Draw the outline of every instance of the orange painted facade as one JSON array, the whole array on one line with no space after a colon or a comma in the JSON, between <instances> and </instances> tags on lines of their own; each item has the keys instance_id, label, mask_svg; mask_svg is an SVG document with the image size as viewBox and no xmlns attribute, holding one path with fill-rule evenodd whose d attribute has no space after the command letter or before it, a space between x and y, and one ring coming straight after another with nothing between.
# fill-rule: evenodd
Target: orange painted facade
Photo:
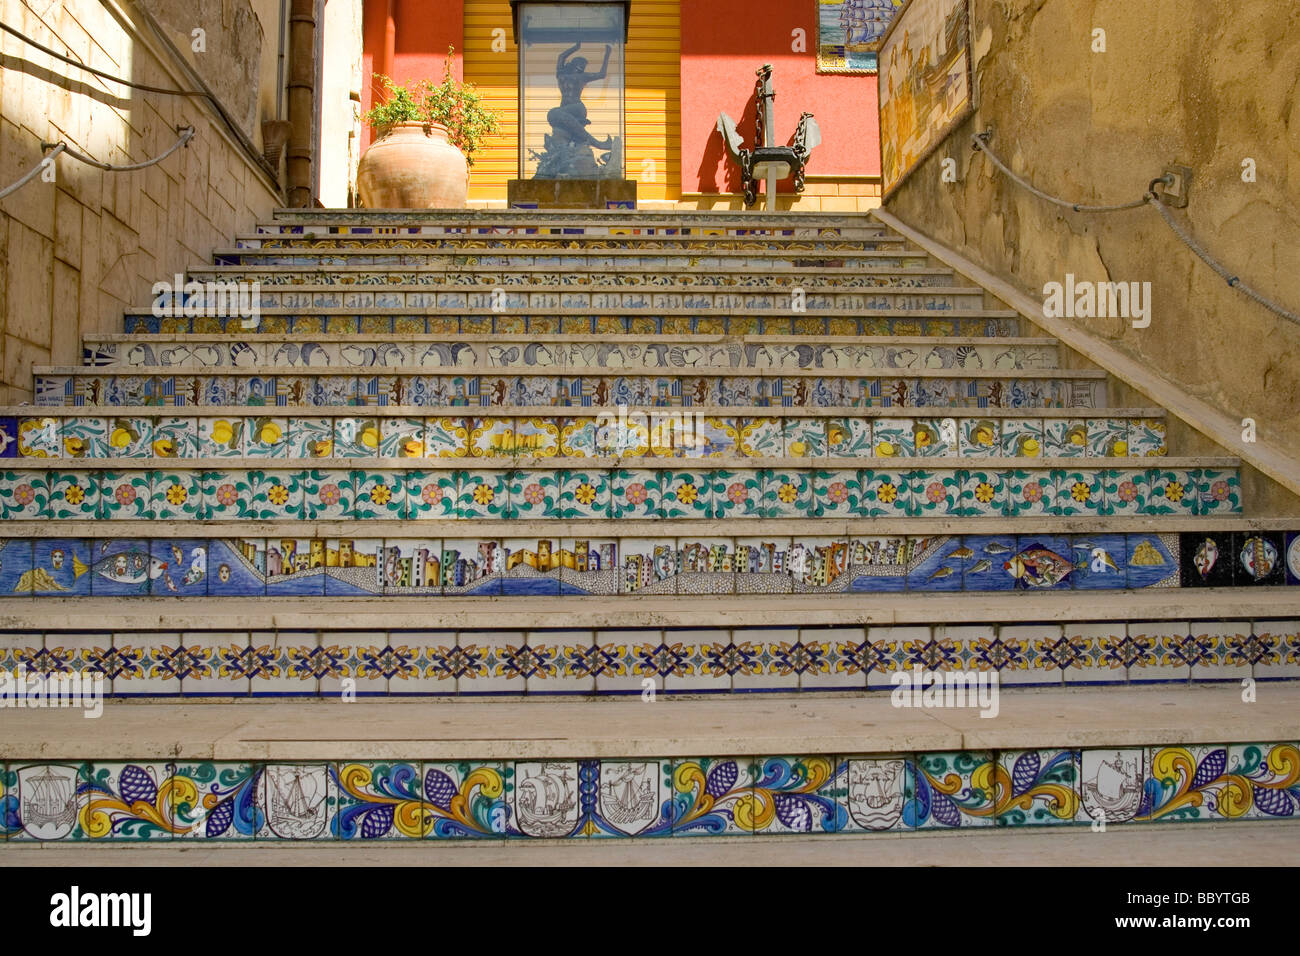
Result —
<instances>
[{"instance_id":1,"label":"orange painted facade","mask_svg":"<svg viewBox=\"0 0 1300 956\"><path fill-rule=\"evenodd\" d=\"M867 208L877 204L879 163L875 76L821 76L815 73L815 4L772 0L633 0L626 53L626 166L628 178L638 180L638 200L644 204L697 206L738 205L739 171L725 160L721 138L714 128L718 112L725 110L741 122L742 132L752 139L754 70L764 62L774 63L778 141L788 142L803 108L815 112L826 141L813 155L803 196L781 196L782 206L806 209ZM504 205L507 181L518 176L518 60L508 0L454 0L435 4L413 0L366 0L364 28L366 86L363 90L363 108L372 105L371 73L385 73L401 81L422 77L440 78L447 46L455 46L454 67L459 77L476 84L486 103L502 115L502 130L476 155L471 175L470 200L473 205ZM805 52L791 51L793 29L805 30Z\"/></svg>"}]
</instances>

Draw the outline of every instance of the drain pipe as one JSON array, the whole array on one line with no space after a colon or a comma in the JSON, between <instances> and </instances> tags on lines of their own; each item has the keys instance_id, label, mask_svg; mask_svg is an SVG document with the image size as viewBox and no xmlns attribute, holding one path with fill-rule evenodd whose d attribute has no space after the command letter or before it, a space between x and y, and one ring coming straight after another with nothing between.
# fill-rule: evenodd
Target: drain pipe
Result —
<instances>
[{"instance_id":1,"label":"drain pipe","mask_svg":"<svg viewBox=\"0 0 1300 956\"><path fill-rule=\"evenodd\" d=\"M316 23L313 0L292 0L290 15L290 68L288 86L288 116L291 127L287 155L287 199L289 207L302 208L314 206L313 185L313 128L314 124Z\"/></svg>"}]
</instances>

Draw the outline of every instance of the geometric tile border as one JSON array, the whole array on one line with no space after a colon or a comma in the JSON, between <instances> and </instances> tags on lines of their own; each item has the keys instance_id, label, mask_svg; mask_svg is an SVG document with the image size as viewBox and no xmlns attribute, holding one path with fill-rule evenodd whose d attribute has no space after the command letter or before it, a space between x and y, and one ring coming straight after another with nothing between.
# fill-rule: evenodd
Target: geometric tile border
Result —
<instances>
[{"instance_id":1,"label":"geometric tile border","mask_svg":"<svg viewBox=\"0 0 1300 956\"><path fill-rule=\"evenodd\" d=\"M1300 679L1300 620L1219 623L1189 622L881 627L609 629L335 631L31 632L0 635L0 675L102 674L105 697L335 697L345 691L369 697L617 695L641 693L648 684L665 694L868 691L891 693L894 673L920 671L997 673L1001 687L1226 682Z\"/></svg>"}]
</instances>

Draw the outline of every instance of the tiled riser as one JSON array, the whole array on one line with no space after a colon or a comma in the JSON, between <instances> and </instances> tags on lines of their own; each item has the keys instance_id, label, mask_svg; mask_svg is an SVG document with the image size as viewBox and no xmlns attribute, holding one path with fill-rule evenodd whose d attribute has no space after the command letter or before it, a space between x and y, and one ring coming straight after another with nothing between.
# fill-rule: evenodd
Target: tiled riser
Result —
<instances>
[{"instance_id":1,"label":"tiled riser","mask_svg":"<svg viewBox=\"0 0 1300 956\"><path fill-rule=\"evenodd\" d=\"M912 754L517 761L330 762L289 764L154 761L68 764L8 762L3 775L4 834L11 840L113 841L180 840L224 841L593 838L887 832L901 833L957 827L1084 826L1244 820L1291 821L1300 809L1300 790L1293 781L1300 750L1290 741L1277 743L1164 746L1087 750L978 751ZM48 794L58 795L59 808L48 807Z\"/></svg>"},{"instance_id":2,"label":"tiled riser","mask_svg":"<svg viewBox=\"0 0 1300 956\"><path fill-rule=\"evenodd\" d=\"M262 314L257 332L269 334L391 334L416 335L523 334L686 335L690 334L844 336L884 336L1007 337L1019 334L1020 322L1013 318L980 316L904 317L721 315L677 316L643 315L526 315L505 313L469 315L304 315ZM223 315L167 317L127 313L124 329L130 334L247 334L242 318ZM311 295L293 308L314 308ZM407 309L403 304L384 308ZM337 301L337 295L321 297ZM412 309L433 308L413 305Z\"/></svg>"},{"instance_id":3,"label":"tiled riser","mask_svg":"<svg viewBox=\"0 0 1300 956\"><path fill-rule=\"evenodd\" d=\"M289 532L269 538L9 539L0 542L0 592L10 597L193 597L412 596L421 597L648 596L708 594L801 594L1118 591L1125 589L1282 586L1300 584L1300 533L1272 532L1130 534L911 536L784 536L492 537L305 537ZM1203 575L1198 564L1207 540L1214 542L1215 564Z\"/></svg>"},{"instance_id":4,"label":"tiled riser","mask_svg":"<svg viewBox=\"0 0 1300 956\"><path fill-rule=\"evenodd\" d=\"M0 675L103 674L102 692L111 697L338 697L346 691L362 696L639 695L648 688L666 694L865 691L891 695L897 672L997 672L1000 688L1025 687L1300 680L1300 621L1214 622L1177 621L1086 624L729 629L723 628L572 631L334 631L15 633L0 638Z\"/></svg>"},{"instance_id":5,"label":"tiled riser","mask_svg":"<svg viewBox=\"0 0 1300 956\"><path fill-rule=\"evenodd\" d=\"M185 274L186 282L258 283L264 288L294 286L341 287L345 286L452 287L468 290L497 287L611 288L734 289L772 290L800 288L822 292L827 289L882 290L916 293L921 290L957 288L952 272L910 270L873 272L835 269L776 267L765 265L735 267L734 271L684 271L670 266L656 266L657 271L615 265L602 271L577 271L509 266L494 267L452 266L437 268L414 267L278 266L204 266L192 268Z\"/></svg>"},{"instance_id":6,"label":"tiled riser","mask_svg":"<svg viewBox=\"0 0 1300 956\"><path fill-rule=\"evenodd\" d=\"M854 253L831 255L800 251L747 255L743 252L691 250L676 254L664 251L613 255L590 252L529 251L516 247L498 252L473 250L459 252L374 250L339 253L301 247L276 251L245 250L217 252L213 257L215 266L338 268L372 266L447 270L458 275L484 269L543 269L590 274L606 271L630 270L653 273L676 269L685 274L706 269L725 273L750 270L782 273L797 270L833 270L837 273L900 271L904 273L927 267L928 257L924 252ZM951 279L951 272L941 272L943 279Z\"/></svg>"},{"instance_id":7,"label":"tiled riser","mask_svg":"<svg viewBox=\"0 0 1300 956\"><path fill-rule=\"evenodd\" d=\"M633 411L581 418L540 417L436 418L325 416L126 417L0 417L0 457L49 459L230 458L304 459L309 458L577 458L602 457L709 458L728 456L763 458L985 458L1164 457L1167 453L1165 422L1133 418L965 418L959 419L690 417Z\"/></svg>"},{"instance_id":8,"label":"tiled riser","mask_svg":"<svg viewBox=\"0 0 1300 956\"><path fill-rule=\"evenodd\" d=\"M359 309L380 308L422 310L432 309L517 312L525 310L588 309L610 312L657 309L764 310L791 312L794 307L790 291L770 292L699 287L684 291L629 288L619 291L597 291L556 288L552 290L503 286L504 294L494 300L494 290L475 287L411 291L407 285L394 285L371 289L350 285L344 289L318 288L324 283L310 283L298 290L273 288L263 283L259 302L262 309ZM809 310L878 311L973 311L983 309L983 292L921 293L914 290L827 293L807 282L803 307ZM619 284L630 287L637 284L629 280ZM438 327L433 332L454 331Z\"/></svg>"},{"instance_id":9,"label":"tiled riser","mask_svg":"<svg viewBox=\"0 0 1300 956\"><path fill-rule=\"evenodd\" d=\"M120 406L368 406L407 405L420 407L489 406L594 406L633 405L667 407L704 406L1034 408L1104 408L1105 382L1085 372L1059 373L1056 378L984 377L969 379L951 375L912 378L797 375L774 376L604 375L358 375L354 374L232 375L63 374L44 372L35 374L36 405L49 407L91 405Z\"/></svg>"},{"instance_id":10,"label":"tiled riser","mask_svg":"<svg viewBox=\"0 0 1300 956\"><path fill-rule=\"evenodd\" d=\"M985 469L981 470L879 469L703 469L687 471L648 469L483 469L473 471L398 469L377 462L375 469L250 470L245 467L222 470L35 470L0 472L0 520L133 519L222 520L435 519L820 518L943 516L951 517L1229 515L1241 513L1239 478L1233 470Z\"/></svg>"},{"instance_id":11,"label":"tiled riser","mask_svg":"<svg viewBox=\"0 0 1300 956\"><path fill-rule=\"evenodd\" d=\"M555 253L576 250L578 254L628 249L629 235L595 235L545 236L531 234L518 236L410 235L399 237L355 235L279 235L268 229L263 235L240 238L235 244L238 250L426 250L454 254L478 254L484 250L525 250ZM898 254L910 252L901 237L874 235L855 239L836 238L740 237L636 237L636 250L699 255L738 253L775 253L779 258L782 254L883 251Z\"/></svg>"},{"instance_id":12,"label":"tiled riser","mask_svg":"<svg viewBox=\"0 0 1300 956\"><path fill-rule=\"evenodd\" d=\"M438 367L539 368L543 369L649 367L689 369L824 369L828 370L903 369L1054 369L1058 360L1056 347L1015 343L933 345L914 343L882 345L828 345L793 343L697 344L689 339L627 343L617 341L565 342L427 342L380 341L352 343L248 340L205 343L106 343L83 349L83 365L97 369L194 366L237 370L241 367L317 368Z\"/></svg>"},{"instance_id":13,"label":"tiled riser","mask_svg":"<svg viewBox=\"0 0 1300 956\"><path fill-rule=\"evenodd\" d=\"M545 237L583 237L614 238L638 244L642 238L697 238L703 241L730 238L750 240L781 239L819 240L826 239L897 239L884 227L873 223L863 224L861 217L821 218L815 223L770 224L762 226L739 221L719 222L716 213L697 217L655 214L641 211L624 221L612 223L606 215L595 221L588 215L563 216L539 215L479 218L477 222L451 223L419 222L428 215L375 212L365 212L366 224L339 220L336 214L318 218L294 212L275 222L257 225L258 235L293 237L359 236L380 237L417 236L449 237L453 239L517 237L522 241Z\"/></svg>"}]
</instances>

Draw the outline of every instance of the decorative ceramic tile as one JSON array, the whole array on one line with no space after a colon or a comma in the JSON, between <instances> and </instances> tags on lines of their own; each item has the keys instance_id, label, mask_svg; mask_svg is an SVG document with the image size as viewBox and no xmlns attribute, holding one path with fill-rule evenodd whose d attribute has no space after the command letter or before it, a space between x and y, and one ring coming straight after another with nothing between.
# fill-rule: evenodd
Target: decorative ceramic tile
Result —
<instances>
[{"instance_id":1,"label":"decorative ceramic tile","mask_svg":"<svg viewBox=\"0 0 1300 956\"><path fill-rule=\"evenodd\" d=\"M914 421L912 427L912 447L917 457L936 457L955 456L958 452L959 442L957 420L952 418L919 420Z\"/></svg>"},{"instance_id":2,"label":"decorative ceramic tile","mask_svg":"<svg viewBox=\"0 0 1300 956\"><path fill-rule=\"evenodd\" d=\"M301 840L324 839L335 835L330 832L333 812L338 803L337 786L331 766L323 762L302 764L262 764L255 792L258 823L257 838L266 840L283 839Z\"/></svg>"},{"instance_id":3,"label":"decorative ceramic tile","mask_svg":"<svg viewBox=\"0 0 1300 956\"><path fill-rule=\"evenodd\" d=\"M813 494L811 516L816 517L853 517L862 513L861 471L855 470L816 470L811 473L813 484Z\"/></svg>"},{"instance_id":4,"label":"decorative ceramic tile","mask_svg":"<svg viewBox=\"0 0 1300 956\"><path fill-rule=\"evenodd\" d=\"M825 457L827 453L826 427L824 419L809 419L787 418L784 422L784 455L788 458Z\"/></svg>"},{"instance_id":5,"label":"decorative ceramic tile","mask_svg":"<svg viewBox=\"0 0 1300 956\"><path fill-rule=\"evenodd\" d=\"M907 514L912 495L907 472L895 470L876 469L861 471L862 503L862 515L870 517L901 517Z\"/></svg>"},{"instance_id":6,"label":"decorative ceramic tile","mask_svg":"<svg viewBox=\"0 0 1300 956\"><path fill-rule=\"evenodd\" d=\"M405 473L407 517L411 519L425 519L454 518L458 515L456 506L458 487L457 473L449 470L432 470L428 471L409 471Z\"/></svg>"},{"instance_id":7,"label":"decorative ceramic tile","mask_svg":"<svg viewBox=\"0 0 1300 956\"><path fill-rule=\"evenodd\" d=\"M380 440L380 431L379 420L347 416L336 418L334 422L334 436L333 453L335 457L352 458L372 458L378 455Z\"/></svg>"},{"instance_id":8,"label":"decorative ceramic tile","mask_svg":"<svg viewBox=\"0 0 1300 956\"><path fill-rule=\"evenodd\" d=\"M170 839L175 830L173 823L174 816L169 783L174 767L161 763L97 763L85 767L76 791L81 803L77 830L92 840L132 841Z\"/></svg>"},{"instance_id":9,"label":"decorative ceramic tile","mask_svg":"<svg viewBox=\"0 0 1300 956\"><path fill-rule=\"evenodd\" d=\"M1286 532L1286 548L1284 561L1286 574L1286 582L1290 585L1300 585L1300 532Z\"/></svg>"},{"instance_id":10,"label":"decorative ceramic tile","mask_svg":"<svg viewBox=\"0 0 1300 956\"><path fill-rule=\"evenodd\" d=\"M197 420L198 436L198 452L201 457L210 458L237 458L244 456L244 435L246 428L245 420L238 418L201 418Z\"/></svg>"},{"instance_id":11,"label":"decorative ceramic tile","mask_svg":"<svg viewBox=\"0 0 1300 956\"><path fill-rule=\"evenodd\" d=\"M609 473L604 471L566 471L558 472L557 481L560 490L556 502L556 516L564 519L605 518L610 515L610 490Z\"/></svg>"},{"instance_id":12,"label":"decorative ceramic tile","mask_svg":"<svg viewBox=\"0 0 1300 956\"><path fill-rule=\"evenodd\" d=\"M1185 648L1189 655L1196 649L1188 645L1191 626L1186 622L1134 622L1128 626L1128 645L1124 650L1129 663L1129 680L1134 683L1185 682L1190 679L1191 669L1184 655Z\"/></svg>"},{"instance_id":13,"label":"decorative ceramic tile","mask_svg":"<svg viewBox=\"0 0 1300 956\"><path fill-rule=\"evenodd\" d=\"M425 455L432 458L465 457L469 455L469 431L466 420L457 418L427 418L424 423L424 435Z\"/></svg>"},{"instance_id":14,"label":"decorative ceramic tile","mask_svg":"<svg viewBox=\"0 0 1300 956\"><path fill-rule=\"evenodd\" d=\"M735 557L732 538L683 538L678 540L677 547L680 563L680 570L677 594L732 594L735 589Z\"/></svg>"},{"instance_id":15,"label":"decorative ceramic tile","mask_svg":"<svg viewBox=\"0 0 1300 956\"><path fill-rule=\"evenodd\" d=\"M962 590L964 571L976 562L975 552L964 544L960 537L941 537L937 538L909 538L909 549L913 557L907 577L907 587L909 591L958 591Z\"/></svg>"},{"instance_id":16,"label":"decorative ceramic tile","mask_svg":"<svg viewBox=\"0 0 1300 956\"><path fill-rule=\"evenodd\" d=\"M1179 534L1181 563L1181 587L1230 587L1234 585L1238 562L1233 546L1233 533L1212 531L1204 534L1188 532Z\"/></svg>"},{"instance_id":17,"label":"decorative ceramic tile","mask_svg":"<svg viewBox=\"0 0 1300 956\"><path fill-rule=\"evenodd\" d=\"M1172 649L1175 655L1190 666L1192 681L1229 681L1237 683L1252 676L1250 645L1252 629L1249 621L1230 622L1191 622L1188 637Z\"/></svg>"},{"instance_id":18,"label":"decorative ceramic tile","mask_svg":"<svg viewBox=\"0 0 1300 956\"><path fill-rule=\"evenodd\" d=\"M1130 534L1127 538L1127 572L1128 588L1133 589L1156 587L1178 587L1180 578L1179 534L1134 535Z\"/></svg>"},{"instance_id":19,"label":"decorative ceramic tile","mask_svg":"<svg viewBox=\"0 0 1300 956\"><path fill-rule=\"evenodd\" d=\"M1162 420L1141 419L1129 421L1128 438L1128 453L1130 457L1164 457L1167 453L1166 423Z\"/></svg>"},{"instance_id":20,"label":"decorative ceramic tile","mask_svg":"<svg viewBox=\"0 0 1300 956\"><path fill-rule=\"evenodd\" d=\"M150 589L152 594L160 596L206 596L208 592L208 539L154 539L149 545L151 575L157 568L157 575L151 578Z\"/></svg>"},{"instance_id":21,"label":"decorative ceramic tile","mask_svg":"<svg viewBox=\"0 0 1300 956\"><path fill-rule=\"evenodd\" d=\"M324 595L326 568L331 560L327 550L328 541L321 538L278 538L265 541L265 552L260 561L264 569L267 595Z\"/></svg>"},{"instance_id":22,"label":"decorative ceramic tile","mask_svg":"<svg viewBox=\"0 0 1300 956\"><path fill-rule=\"evenodd\" d=\"M442 571L443 575L443 593L449 596L468 595L479 596L500 594L502 578L505 572L506 556L500 540L468 539L445 539L443 543Z\"/></svg>"},{"instance_id":23,"label":"decorative ceramic tile","mask_svg":"<svg viewBox=\"0 0 1300 956\"><path fill-rule=\"evenodd\" d=\"M1236 514L1241 512L1242 501L1240 481L1237 471L1205 470L1195 472L1196 484L1199 492L1197 510L1198 515Z\"/></svg>"},{"instance_id":24,"label":"decorative ceramic tile","mask_svg":"<svg viewBox=\"0 0 1300 956\"><path fill-rule=\"evenodd\" d=\"M926 516L937 516L942 515L957 516L962 513L962 485L965 473L956 471L929 471L918 469L911 471L909 481L911 492L908 511L909 515Z\"/></svg>"},{"instance_id":25,"label":"decorative ceramic tile","mask_svg":"<svg viewBox=\"0 0 1300 956\"><path fill-rule=\"evenodd\" d=\"M1147 778L1147 752L1145 748L1115 748L1111 749L1084 749L1080 755L1079 778L1080 810L1076 818L1081 822L1120 824L1130 822L1137 816L1144 797L1144 788Z\"/></svg>"},{"instance_id":26,"label":"decorative ceramic tile","mask_svg":"<svg viewBox=\"0 0 1300 956\"><path fill-rule=\"evenodd\" d=\"M813 507L813 488L812 473L806 470L777 469L758 472L762 482L763 493L761 513L765 517L806 517Z\"/></svg>"},{"instance_id":27,"label":"decorative ceramic tile","mask_svg":"<svg viewBox=\"0 0 1300 956\"><path fill-rule=\"evenodd\" d=\"M900 457L912 457L916 452L914 441L914 427L916 423L912 419L900 418L879 418L872 424L874 457L886 459Z\"/></svg>"},{"instance_id":28,"label":"decorative ceramic tile","mask_svg":"<svg viewBox=\"0 0 1300 956\"><path fill-rule=\"evenodd\" d=\"M1180 515L1189 516L1195 514L1198 501L1198 491L1194 472L1185 470L1176 471L1157 469L1148 472L1149 500L1147 513L1155 515Z\"/></svg>"},{"instance_id":29,"label":"decorative ceramic tile","mask_svg":"<svg viewBox=\"0 0 1300 956\"><path fill-rule=\"evenodd\" d=\"M932 753L917 755L915 796L904 805L903 821L906 826L923 829L980 826L993 826L996 809L996 794L992 786L993 774L988 772L994 758L989 752L958 752L954 753Z\"/></svg>"},{"instance_id":30,"label":"decorative ceramic tile","mask_svg":"<svg viewBox=\"0 0 1300 956\"><path fill-rule=\"evenodd\" d=\"M1099 473L1103 481L1104 501L1104 513L1111 516L1134 516L1146 513L1149 499L1149 488L1146 471L1126 470L1106 470Z\"/></svg>"},{"instance_id":31,"label":"decorative ceramic tile","mask_svg":"<svg viewBox=\"0 0 1300 956\"><path fill-rule=\"evenodd\" d=\"M736 538L734 542L737 593L791 593L793 586L792 579L786 566L786 561L790 550L791 540L777 536Z\"/></svg>"},{"instance_id":32,"label":"decorative ceramic tile","mask_svg":"<svg viewBox=\"0 0 1300 956\"><path fill-rule=\"evenodd\" d=\"M1007 516L1012 517L1050 515L1054 513L1055 484L1047 473L1039 471L1031 471L1015 469L1005 472L1004 479L1007 498Z\"/></svg>"},{"instance_id":33,"label":"decorative ceramic tile","mask_svg":"<svg viewBox=\"0 0 1300 956\"><path fill-rule=\"evenodd\" d=\"M699 476L710 481L712 506L709 515L716 519L748 517L761 517L765 512L765 487L768 472L749 469L719 469Z\"/></svg>"},{"instance_id":34,"label":"decorative ceramic tile","mask_svg":"<svg viewBox=\"0 0 1300 956\"><path fill-rule=\"evenodd\" d=\"M758 769L749 758L678 758L673 761L672 788L673 835L692 836L751 833L756 827L754 784Z\"/></svg>"},{"instance_id":35,"label":"decorative ceramic tile","mask_svg":"<svg viewBox=\"0 0 1300 956\"><path fill-rule=\"evenodd\" d=\"M1285 538L1282 532L1235 532L1233 536L1230 556L1234 563L1234 582L1238 585L1253 585L1280 586L1285 584Z\"/></svg>"},{"instance_id":36,"label":"decorative ceramic tile","mask_svg":"<svg viewBox=\"0 0 1300 956\"><path fill-rule=\"evenodd\" d=\"M712 504L710 472L673 472L661 469L659 502L661 518L679 518L708 517Z\"/></svg>"},{"instance_id":37,"label":"decorative ceramic tile","mask_svg":"<svg viewBox=\"0 0 1300 956\"><path fill-rule=\"evenodd\" d=\"M871 421L867 419L853 418L825 419L827 438L827 455L833 458L870 458L874 456L874 447Z\"/></svg>"},{"instance_id":38,"label":"decorative ceramic tile","mask_svg":"<svg viewBox=\"0 0 1300 956\"><path fill-rule=\"evenodd\" d=\"M913 761L901 755L885 755L878 757L852 757L845 760L843 806L847 813L844 829L850 831L880 831L901 830L915 824L918 808L916 800L916 773Z\"/></svg>"},{"instance_id":39,"label":"decorative ceramic tile","mask_svg":"<svg viewBox=\"0 0 1300 956\"><path fill-rule=\"evenodd\" d=\"M340 762L330 765L330 776L333 787L326 793L337 794L337 803L330 818L329 829L332 836L338 839L418 839L424 836L424 816L422 808L422 785L420 764L401 762L350 763Z\"/></svg>"},{"instance_id":40,"label":"decorative ceramic tile","mask_svg":"<svg viewBox=\"0 0 1300 956\"><path fill-rule=\"evenodd\" d=\"M327 538L325 545L323 578L325 594L343 596L365 596L382 594L384 589L384 567L386 559L385 543L381 538Z\"/></svg>"},{"instance_id":41,"label":"decorative ceramic tile","mask_svg":"<svg viewBox=\"0 0 1300 956\"><path fill-rule=\"evenodd\" d=\"M783 420L772 418L760 419L745 419L739 431L737 445L739 452L748 457L772 458L784 456L784 432Z\"/></svg>"},{"instance_id":42,"label":"decorative ceramic tile","mask_svg":"<svg viewBox=\"0 0 1300 956\"><path fill-rule=\"evenodd\" d=\"M1078 816L1080 805L1080 752L1073 750L1000 751L997 756L996 825L1001 826L1028 826L1072 824Z\"/></svg>"},{"instance_id":43,"label":"decorative ceramic tile","mask_svg":"<svg viewBox=\"0 0 1300 956\"><path fill-rule=\"evenodd\" d=\"M1096 535L1075 536L1072 544L1075 569L1071 576L1073 587L1077 589L1123 589L1129 586L1128 577L1130 558L1128 551L1128 537L1120 534L1100 534Z\"/></svg>"},{"instance_id":44,"label":"decorative ceramic tile","mask_svg":"<svg viewBox=\"0 0 1300 956\"><path fill-rule=\"evenodd\" d=\"M108 423L106 419L78 417L74 419L64 419L60 427L63 456L70 458L100 458L109 457L108 432ZM178 447L178 453L184 453Z\"/></svg>"},{"instance_id":45,"label":"decorative ceramic tile","mask_svg":"<svg viewBox=\"0 0 1300 956\"><path fill-rule=\"evenodd\" d=\"M402 519L406 517L406 490L404 474L399 472L383 472L353 471L352 484L354 492L352 517L359 519Z\"/></svg>"},{"instance_id":46,"label":"decorative ceramic tile","mask_svg":"<svg viewBox=\"0 0 1300 956\"><path fill-rule=\"evenodd\" d=\"M1007 454L1001 440L1001 425L996 419L961 419L960 426L960 454L964 457L987 457L996 456L1000 453Z\"/></svg>"},{"instance_id":47,"label":"decorative ceramic tile","mask_svg":"<svg viewBox=\"0 0 1300 956\"><path fill-rule=\"evenodd\" d=\"M1128 421L1121 419L1089 419L1086 424L1087 432L1087 453L1089 457L1132 457L1129 450Z\"/></svg>"},{"instance_id":48,"label":"decorative ceramic tile","mask_svg":"<svg viewBox=\"0 0 1300 956\"><path fill-rule=\"evenodd\" d=\"M48 512L48 495L45 472L0 472L0 518L7 520L30 520L40 518ZM148 495L146 487L145 500L146 507Z\"/></svg>"},{"instance_id":49,"label":"decorative ceramic tile","mask_svg":"<svg viewBox=\"0 0 1300 956\"><path fill-rule=\"evenodd\" d=\"M502 518L508 513L509 501L509 482L507 473L482 471L466 471L458 473L457 516L462 519L481 518Z\"/></svg>"},{"instance_id":50,"label":"decorative ceramic tile","mask_svg":"<svg viewBox=\"0 0 1300 956\"><path fill-rule=\"evenodd\" d=\"M616 469L611 473L610 488L611 507L610 518L616 520L626 518L653 518L659 516L661 483L660 476L663 472L644 469Z\"/></svg>"},{"instance_id":51,"label":"decorative ceramic tile","mask_svg":"<svg viewBox=\"0 0 1300 956\"><path fill-rule=\"evenodd\" d=\"M662 595L676 593L680 566L680 556L675 538L629 538L622 540L623 555L620 592L624 594Z\"/></svg>"},{"instance_id":52,"label":"decorative ceramic tile","mask_svg":"<svg viewBox=\"0 0 1300 956\"><path fill-rule=\"evenodd\" d=\"M1064 517L1082 515L1100 515L1106 513L1105 485L1104 477L1108 472L1091 469L1076 470L1053 470L1051 474L1055 489L1053 513Z\"/></svg>"},{"instance_id":53,"label":"decorative ceramic tile","mask_svg":"<svg viewBox=\"0 0 1300 956\"><path fill-rule=\"evenodd\" d=\"M258 819L254 808L262 770L261 764L200 762L175 766L169 790L171 806L173 837L181 838L228 841L254 839Z\"/></svg>"},{"instance_id":54,"label":"decorative ceramic tile","mask_svg":"<svg viewBox=\"0 0 1300 956\"><path fill-rule=\"evenodd\" d=\"M47 459L64 457L64 450L60 439L61 425L60 420L50 417L43 418L24 418L18 421L18 454L22 457Z\"/></svg>"}]
</instances>

